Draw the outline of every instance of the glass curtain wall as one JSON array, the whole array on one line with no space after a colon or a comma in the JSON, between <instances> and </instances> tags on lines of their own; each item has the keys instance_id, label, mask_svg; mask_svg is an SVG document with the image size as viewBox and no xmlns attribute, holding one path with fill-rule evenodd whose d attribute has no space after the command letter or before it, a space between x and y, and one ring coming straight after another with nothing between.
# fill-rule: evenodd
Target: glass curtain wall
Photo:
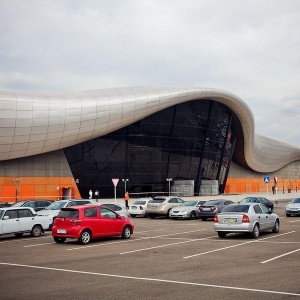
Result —
<instances>
[{"instance_id":1,"label":"glass curtain wall","mask_svg":"<svg viewBox=\"0 0 300 300\"><path fill-rule=\"evenodd\" d=\"M83 198L88 197L88 190L98 190L100 198L106 197L113 198L114 194L113 178L118 178L119 182L117 186L117 197L124 197L126 179L126 188L132 195L143 196L155 195L155 193L167 193L168 189L167 177L173 180L194 180L195 195L199 194L202 179L219 180L220 192L224 190L235 141L234 131L231 127L232 112L225 106L212 100L194 100L165 109L131 125L99 138L70 147L65 149L65 153L74 177L79 179L78 187Z\"/></svg>"}]
</instances>

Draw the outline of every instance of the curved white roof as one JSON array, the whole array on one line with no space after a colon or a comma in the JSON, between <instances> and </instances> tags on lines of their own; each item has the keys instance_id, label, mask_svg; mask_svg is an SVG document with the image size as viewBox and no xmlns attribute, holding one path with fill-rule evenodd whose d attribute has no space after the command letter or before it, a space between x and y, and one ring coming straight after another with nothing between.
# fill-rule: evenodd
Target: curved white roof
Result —
<instances>
[{"instance_id":1,"label":"curved white roof","mask_svg":"<svg viewBox=\"0 0 300 300\"><path fill-rule=\"evenodd\" d=\"M250 109L246 103L234 94L222 90L196 87L130 87L128 88L115 88L60 94L17 92L0 91L0 160L6 160L39 154L60 149L102 136L140 120L154 113L171 106L191 100L211 99L222 103L232 109L239 119L242 127L244 138L244 154L247 165L256 172L273 172L293 161L300 160L300 148L260 135L255 133L254 118Z\"/></svg>"}]
</instances>

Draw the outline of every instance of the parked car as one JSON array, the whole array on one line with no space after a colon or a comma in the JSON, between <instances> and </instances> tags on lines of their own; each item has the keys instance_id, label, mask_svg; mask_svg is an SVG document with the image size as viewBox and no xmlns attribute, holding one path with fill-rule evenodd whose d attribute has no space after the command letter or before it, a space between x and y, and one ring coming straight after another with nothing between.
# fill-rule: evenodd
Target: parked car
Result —
<instances>
[{"instance_id":1,"label":"parked car","mask_svg":"<svg viewBox=\"0 0 300 300\"><path fill-rule=\"evenodd\" d=\"M215 200L210 200L204 203L203 205L199 206L199 218L200 218L204 221L205 221L209 218L213 218L216 214L220 212L227 206L234 203L234 201L230 200L217 199Z\"/></svg>"},{"instance_id":2,"label":"parked car","mask_svg":"<svg viewBox=\"0 0 300 300\"><path fill-rule=\"evenodd\" d=\"M279 232L280 221L279 220L279 216L273 212L263 204L259 203L248 203L233 204L226 207L221 213L217 214L214 218L214 228L220 238L225 238L228 233L250 233L253 238L258 238L260 232L271 230L275 233Z\"/></svg>"},{"instance_id":3,"label":"parked car","mask_svg":"<svg viewBox=\"0 0 300 300\"><path fill-rule=\"evenodd\" d=\"M287 217L291 217L293 215L300 215L300 198L294 198L293 200L286 205L285 212Z\"/></svg>"},{"instance_id":4,"label":"parked car","mask_svg":"<svg viewBox=\"0 0 300 300\"><path fill-rule=\"evenodd\" d=\"M47 207L43 210L37 212L38 215L47 215L52 217L52 223L49 228L50 229L52 228L53 222L55 218L59 213L61 209L66 207L79 205L90 204L93 202L91 200L83 199L75 200L69 199L71 200L59 200L54 202Z\"/></svg>"},{"instance_id":5,"label":"parked car","mask_svg":"<svg viewBox=\"0 0 300 300\"><path fill-rule=\"evenodd\" d=\"M264 204L268 209L269 207L272 211L274 210L274 206L273 202L263 197L247 197L238 202L241 203L260 203Z\"/></svg>"},{"instance_id":6,"label":"parked car","mask_svg":"<svg viewBox=\"0 0 300 300\"><path fill-rule=\"evenodd\" d=\"M37 237L41 235L44 231L44 230L48 229L52 219L48 217L41 216L37 216L35 210L29 207L8 207L4 208L0 208L0 234L14 234L15 236L20 237L25 233L30 233L32 237Z\"/></svg>"},{"instance_id":7,"label":"parked car","mask_svg":"<svg viewBox=\"0 0 300 300\"><path fill-rule=\"evenodd\" d=\"M129 239L134 230L134 226L130 220L120 215L107 207L99 205L84 205L82 206L76 206L63 208L55 219L54 225L52 228L52 235L56 243L63 243L67 238L78 239L79 244L88 244L93 239L104 237L116 236L120 236L125 239Z\"/></svg>"},{"instance_id":8,"label":"parked car","mask_svg":"<svg viewBox=\"0 0 300 300\"><path fill-rule=\"evenodd\" d=\"M153 218L157 216L166 216L168 219L170 210L174 207L176 207L184 203L184 200L176 196L156 196L156 197L149 201L147 205L147 211L146 209L147 215L151 218Z\"/></svg>"},{"instance_id":9,"label":"parked car","mask_svg":"<svg viewBox=\"0 0 300 300\"><path fill-rule=\"evenodd\" d=\"M34 209L35 211L39 211L44 209L54 202L53 200L24 200L22 201L18 201L11 205L14 207L30 207Z\"/></svg>"},{"instance_id":10,"label":"parked car","mask_svg":"<svg viewBox=\"0 0 300 300\"><path fill-rule=\"evenodd\" d=\"M199 218L199 206L203 205L206 201L200 200L202 201L187 201L183 203L179 206L172 208L169 213L169 217L173 219L189 219L193 220L197 218Z\"/></svg>"},{"instance_id":11,"label":"parked car","mask_svg":"<svg viewBox=\"0 0 300 300\"><path fill-rule=\"evenodd\" d=\"M102 203L98 205L107 207L116 212L120 215L126 218L130 217L129 216L128 210L120 205L115 203Z\"/></svg>"},{"instance_id":12,"label":"parked car","mask_svg":"<svg viewBox=\"0 0 300 300\"><path fill-rule=\"evenodd\" d=\"M134 218L134 217L138 216L147 217L147 211L146 213L147 207L147 205L150 200L152 200L152 198L150 197L148 198L142 198L135 200L133 204L129 206L128 212L130 216Z\"/></svg>"},{"instance_id":13,"label":"parked car","mask_svg":"<svg viewBox=\"0 0 300 300\"><path fill-rule=\"evenodd\" d=\"M11 205L11 204L7 202L4 202L0 203L0 208L6 207L10 207Z\"/></svg>"}]
</instances>

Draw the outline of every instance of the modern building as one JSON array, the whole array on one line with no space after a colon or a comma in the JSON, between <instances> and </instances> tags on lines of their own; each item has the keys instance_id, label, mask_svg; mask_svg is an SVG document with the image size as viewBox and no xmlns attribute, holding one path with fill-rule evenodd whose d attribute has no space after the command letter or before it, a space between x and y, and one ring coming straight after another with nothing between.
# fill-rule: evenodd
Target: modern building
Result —
<instances>
[{"instance_id":1,"label":"modern building","mask_svg":"<svg viewBox=\"0 0 300 300\"><path fill-rule=\"evenodd\" d=\"M255 130L253 113L245 102L235 95L222 90L192 87L132 87L128 88L117 88L58 94L0 91L0 202L10 202L31 198L55 199L89 197L89 191L99 191L99 198L122 197L127 189L131 195L139 196L160 194L169 192L184 195L194 195L226 193L260 192L265 190L266 185L275 186L278 191L297 190L300 186L300 148L260 135Z\"/></svg>"}]
</instances>

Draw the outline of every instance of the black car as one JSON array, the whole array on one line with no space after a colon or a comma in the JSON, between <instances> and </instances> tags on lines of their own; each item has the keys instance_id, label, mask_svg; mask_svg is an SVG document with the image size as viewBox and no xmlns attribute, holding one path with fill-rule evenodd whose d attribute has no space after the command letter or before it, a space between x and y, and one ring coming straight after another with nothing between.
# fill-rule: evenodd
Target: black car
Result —
<instances>
[{"instance_id":1,"label":"black car","mask_svg":"<svg viewBox=\"0 0 300 300\"><path fill-rule=\"evenodd\" d=\"M17 207L30 207L34 209L35 211L39 211L44 209L54 202L53 200L25 200L23 201L19 201L13 204L12 205L12 206Z\"/></svg>"},{"instance_id":2,"label":"black car","mask_svg":"<svg viewBox=\"0 0 300 300\"><path fill-rule=\"evenodd\" d=\"M273 202L263 197L247 197L243 199L238 203L261 203L263 204L272 211L274 210L274 206Z\"/></svg>"},{"instance_id":3,"label":"black car","mask_svg":"<svg viewBox=\"0 0 300 300\"><path fill-rule=\"evenodd\" d=\"M234 203L234 201L230 200L218 199L214 199L216 200L210 200L199 206L199 218L205 221L209 218L214 218L214 216L218 213L219 213L227 206Z\"/></svg>"}]
</instances>

